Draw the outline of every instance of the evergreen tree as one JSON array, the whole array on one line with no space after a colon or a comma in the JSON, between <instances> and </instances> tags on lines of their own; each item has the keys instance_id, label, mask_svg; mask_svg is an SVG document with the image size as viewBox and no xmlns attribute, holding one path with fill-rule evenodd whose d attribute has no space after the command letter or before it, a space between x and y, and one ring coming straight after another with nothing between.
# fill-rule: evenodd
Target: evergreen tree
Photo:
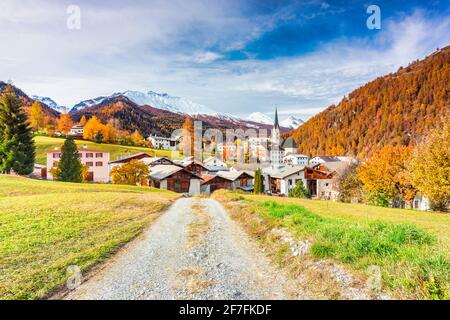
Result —
<instances>
[{"instance_id":1,"label":"evergreen tree","mask_svg":"<svg viewBox=\"0 0 450 320\"><path fill-rule=\"evenodd\" d=\"M58 180L70 182L82 182L82 164L80 160L78 150L76 144L72 138L65 139L65 141L61 149L61 158L58 164L59 174Z\"/></svg>"},{"instance_id":2,"label":"evergreen tree","mask_svg":"<svg viewBox=\"0 0 450 320\"><path fill-rule=\"evenodd\" d=\"M98 131L95 136L94 141L94 142L98 143L102 143L103 139L103 136L102 131Z\"/></svg>"},{"instance_id":3,"label":"evergreen tree","mask_svg":"<svg viewBox=\"0 0 450 320\"><path fill-rule=\"evenodd\" d=\"M310 196L308 189L306 188L305 187L302 180L298 180L296 183L296 185L289 191L288 195L289 197L302 198L309 198Z\"/></svg>"},{"instance_id":4,"label":"evergreen tree","mask_svg":"<svg viewBox=\"0 0 450 320\"><path fill-rule=\"evenodd\" d=\"M264 183L261 169L258 168L255 172L254 183L254 192L255 194L259 194L263 193L264 189Z\"/></svg>"},{"instance_id":5,"label":"evergreen tree","mask_svg":"<svg viewBox=\"0 0 450 320\"><path fill-rule=\"evenodd\" d=\"M0 99L0 171L10 174L11 170L20 175L30 174L33 170L35 158L35 146L31 129L28 124L26 115L22 108L20 99L16 97L12 87L8 85Z\"/></svg>"}]
</instances>

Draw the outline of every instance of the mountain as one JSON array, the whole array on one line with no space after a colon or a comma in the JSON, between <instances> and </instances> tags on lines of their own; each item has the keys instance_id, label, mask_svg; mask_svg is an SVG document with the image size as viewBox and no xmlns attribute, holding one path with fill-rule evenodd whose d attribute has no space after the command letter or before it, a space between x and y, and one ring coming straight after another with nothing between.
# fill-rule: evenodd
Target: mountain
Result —
<instances>
[{"instance_id":1,"label":"mountain","mask_svg":"<svg viewBox=\"0 0 450 320\"><path fill-rule=\"evenodd\" d=\"M104 96L103 96L92 99L90 99L82 101L76 104L70 109L70 113L73 113L90 107L101 103L105 100L109 98Z\"/></svg>"},{"instance_id":2,"label":"mountain","mask_svg":"<svg viewBox=\"0 0 450 320\"><path fill-rule=\"evenodd\" d=\"M223 131L228 128L235 129L239 128L244 129L263 129L270 130L273 125L266 125L244 120L221 114L210 115L206 114L201 114L189 115L182 113L174 112L148 105L140 105L124 95L120 94L101 99L100 103L84 107L75 111L72 109L70 113L74 121L79 121L84 114L88 118L94 115L104 123L113 120L120 125L121 129L129 131L139 130L143 135L147 136L151 134L170 136L173 131L181 128L187 116L188 117L202 121L203 129L215 128Z\"/></svg>"},{"instance_id":3,"label":"mountain","mask_svg":"<svg viewBox=\"0 0 450 320\"><path fill-rule=\"evenodd\" d=\"M114 120L119 123L121 129L131 132L137 130L146 136L150 134L157 134L166 136L170 136L173 130L177 129L182 127L185 117L179 114L173 113L169 111L155 108L146 105L142 106L137 104L125 96L120 95L104 99L98 104L92 105L70 113L74 121L79 121L84 114L88 119L94 115L104 123Z\"/></svg>"},{"instance_id":4,"label":"mountain","mask_svg":"<svg viewBox=\"0 0 450 320\"><path fill-rule=\"evenodd\" d=\"M261 112L253 112L246 118L247 120L259 123L265 124L269 124L273 125L274 121L272 118L265 114Z\"/></svg>"},{"instance_id":5,"label":"mountain","mask_svg":"<svg viewBox=\"0 0 450 320\"><path fill-rule=\"evenodd\" d=\"M35 100L31 98L25 93L20 89L13 85L12 85L15 95L21 99L26 111L29 112L30 108L34 101ZM50 107L45 103L41 103L42 109L43 112L45 116L47 116L52 119L55 119L59 117L59 112L55 110ZM0 94L1 94L8 84L2 81L0 81Z\"/></svg>"},{"instance_id":6,"label":"mountain","mask_svg":"<svg viewBox=\"0 0 450 320\"><path fill-rule=\"evenodd\" d=\"M377 149L387 145L395 145L399 144L410 145L416 143L426 134L428 130L450 120L450 46L439 50L420 61L416 61L405 67L401 67L398 71L376 79L357 89L344 98L338 105L332 105L312 118L291 133L294 139L299 145L299 152L311 155L349 155L365 158Z\"/></svg>"},{"instance_id":7,"label":"mountain","mask_svg":"<svg viewBox=\"0 0 450 320\"><path fill-rule=\"evenodd\" d=\"M43 103L54 110L60 113L66 112L66 108L63 106L58 105L55 101L48 97L44 97L33 95L32 94L31 98L36 101Z\"/></svg>"},{"instance_id":8,"label":"mountain","mask_svg":"<svg viewBox=\"0 0 450 320\"><path fill-rule=\"evenodd\" d=\"M136 91L125 91L123 92L115 93L108 97L98 97L93 99L82 101L74 106L70 111L73 112L101 103L107 99L118 97L125 97L139 105L149 105L159 109L182 114L195 115L200 114L215 115L219 114L218 112L200 104L194 102L188 99L172 96L166 93L158 93L151 91L144 93Z\"/></svg>"},{"instance_id":9,"label":"mountain","mask_svg":"<svg viewBox=\"0 0 450 320\"><path fill-rule=\"evenodd\" d=\"M295 129L297 128L305 122L301 119L293 116L289 116L289 117L281 121L280 122L280 126L285 127L291 129Z\"/></svg>"}]
</instances>

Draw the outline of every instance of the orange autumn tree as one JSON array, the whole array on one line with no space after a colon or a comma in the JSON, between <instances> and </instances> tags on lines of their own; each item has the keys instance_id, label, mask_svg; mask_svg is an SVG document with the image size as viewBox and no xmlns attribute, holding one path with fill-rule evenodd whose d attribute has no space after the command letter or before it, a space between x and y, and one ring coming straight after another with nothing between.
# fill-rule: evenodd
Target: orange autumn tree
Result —
<instances>
[{"instance_id":1,"label":"orange autumn tree","mask_svg":"<svg viewBox=\"0 0 450 320\"><path fill-rule=\"evenodd\" d=\"M430 201L430 206L432 210L441 211L447 210L450 200L450 119L447 118L444 126L431 130L426 139L414 150L409 166L409 171L411 175L414 186L418 189L421 194L427 197Z\"/></svg>"},{"instance_id":2,"label":"orange autumn tree","mask_svg":"<svg viewBox=\"0 0 450 320\"><path fill-rule=\"evenodd\" d=\"M182 133L182 139L180 144L180 148L185 156L193 156L194 154L194 127L192 119L189 117L187 117L184 122L182 128L183 132Z\"/></svg>"},{"instance_id":3,"label":"orange autumn tree","mask_svg":"<svg viewBox=\"0 0 450 320\"><path fill-rule=\"evenodd\" d=\"M138 130L135 130L131 136L131 138L133 145L140 146L142 146L143 145L145 141L143 136L142 136Z\"/></svg>"},{"instance_id":4,"label":"orange autumn tree","mask_svg":"<svg viewBox=\"0 0 450 320\"><path fill-rule=\"evenodd\" d=\"M83 115L79 122L80 127L81 126L85 126L87 122L87 120L85 116L86 115Z\"/></svg>"},{"instance_id":5,"label":"orange autumn tree","mask_svg":"<svg viewBox=\"0 0 450 320\"><path fill-rule=\"evenodd\" d=\"M118 140L118 134L116 129L109 123L103 126L103 142L116 143Z\"/></svg>"},{"instance_id":6,"label":"orange autumn tree","mask_svg":"<svg viewBox=\"0 0 450 320\"><path fill-rule=\"evenodd\" d=\"M45 122L44 115L41 104L39 101L34 101L31 107L30 114L30 123L32 128L36 131L41 129L44 128Z\"/></svg>"},{"instance_id":7,"label":"orange autumn tree","mask_svg":"<svg viewBox=\"0 0 450 320\"><path fill-rule=\"evenodd\" d=\"M403 200L409 204L411 204L415 196L417 191L412 185L411 179L407 167L410 156L413 148L401 145L395 146L388 145L379 150L360 167L357 175L363 184L363 188L369 195L369 200L375 204L384 206L391 205L396 207L400 205L400 201Z\"/></svg>"},{"instance_id":8,"label":"orange autumn tree","mask_svg":"<svg viewBox=\"0 0 450 320\"><path fill-rule=\"evenodd\" d=\"M57 127L59 131L65 134L67 134L70 130L74 124L72 120L70 115L67 113L62 113L59 119Z\"/></svg>"}]
</instances>

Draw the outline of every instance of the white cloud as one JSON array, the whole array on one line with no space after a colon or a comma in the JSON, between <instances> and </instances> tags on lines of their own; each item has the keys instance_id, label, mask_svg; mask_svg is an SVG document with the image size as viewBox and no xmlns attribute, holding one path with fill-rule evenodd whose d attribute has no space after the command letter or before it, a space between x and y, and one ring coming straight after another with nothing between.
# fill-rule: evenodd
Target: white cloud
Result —
<instances>
[{"instance_id":1,"label":"white cloud","mask_svg":"<svg viewBox=\"0 0 450 320\"><path fill-rule=\"evenodd\" d=\"M83 99L129 89L161 91L188 98L220 111L224 111L243 116L254 111L271 112L276 104L282 113L291 112L297 115L309 116L339 100L345 94L366 82L408 63L450 43L450 16L435 21L427 17L425 12L417 12L400 20L383 22L382 29L372 42L360 39L340 39L324 45L316 51L305 56L264 61L253 60L237 61L224 61L223 51L243 48L250 41L273 29L281 21L293 19L289 8L271 16L247 17L241 13L241 2L167 1L135 1L133 6L126 6L125 2L111 1L106 5L95 5L88 1L80 1L83 28L79 31L66 29L66 8L71 1L24 1L3 0L0 15L0 43L8 43L0 51L0 80L13 79L17 85L29 93L49 96L69 106Z\"/></svg>"}]
</instances>

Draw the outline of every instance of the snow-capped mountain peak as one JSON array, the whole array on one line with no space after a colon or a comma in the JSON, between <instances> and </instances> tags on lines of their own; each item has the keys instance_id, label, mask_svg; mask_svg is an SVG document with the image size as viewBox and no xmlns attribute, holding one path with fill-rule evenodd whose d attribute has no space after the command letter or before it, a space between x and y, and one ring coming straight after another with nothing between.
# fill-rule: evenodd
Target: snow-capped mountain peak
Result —
<instances>
[{"instance_id":1,"label":"snow-capped mountain peak","mask_svg":"<svg viewBox=\"0 0 450 320\"><path fill-rule=\"evenodd\" d=\"M177 113L193 115L201 114L214 115L218 114L218 112L205 106L194 102L188 99L172 96L166 93L157 93L153 91L149 91L145 93L137 91L128 90L123 92L115 93L108 97L100 97L83 101L77 104L72 108L72 112L80 110L102 102L107 99L122 96L126 97L132 101L139 105L149 105L156 108Z\"/></svg>"},{"instance_id":2,"label":"snow-capped mountain peak","mask_svg":"<svg viewBox=\"0 0 450 320\"><path fill-rule=\"evenodd\" d=\"M55 101L48 97L44 97L35 95L32 95L31 98L36 101L38 101L59 112L65 112L66 110L67 109L63 106L58 105Z\"/></svg>"},{"instance_id":3,"label":"snow-capped mountain peak","mask_svg":"<svg viewBox=\"0 0 450 320\"><path fill-rule=\"evenodd\" d=\"M291 115L287 118L279 122L282 127L290 128L291 129L295 129L305 122L302 119L295 117Z\"/></svg>"},{"instance_id":4,"label":"snow-capped mountain peak","mask_svg":"<svg viewBox=\"0 0 450 320\"><path fill-rule=\"evenodd\" d=\"M252 112L247 118L247 120L255 122L264 124L268 124L270 125L274 123L274 120L269 116L261 112Z\"/></svg>"}]
</instances>

